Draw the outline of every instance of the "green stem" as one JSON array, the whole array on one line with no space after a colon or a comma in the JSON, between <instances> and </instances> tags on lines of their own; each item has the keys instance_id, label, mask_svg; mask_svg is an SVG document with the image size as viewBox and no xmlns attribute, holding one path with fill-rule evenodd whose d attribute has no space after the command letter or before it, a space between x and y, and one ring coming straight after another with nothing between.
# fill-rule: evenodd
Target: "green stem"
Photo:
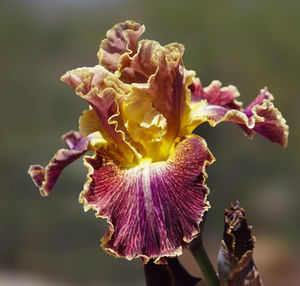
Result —
<instances>
[{"instance_id":1,"label":"green stem","mask_svg":"<svg viewBox=\"0 0 300 286\"><path fill-rule=\"evenodd\" d=\"M199 237L191 244L190 249L199 266L206 281L208 286L220 286L220 283L213 266L209 258L203 245L202 239L203 238Z\"/></svg>"}]
</instances>

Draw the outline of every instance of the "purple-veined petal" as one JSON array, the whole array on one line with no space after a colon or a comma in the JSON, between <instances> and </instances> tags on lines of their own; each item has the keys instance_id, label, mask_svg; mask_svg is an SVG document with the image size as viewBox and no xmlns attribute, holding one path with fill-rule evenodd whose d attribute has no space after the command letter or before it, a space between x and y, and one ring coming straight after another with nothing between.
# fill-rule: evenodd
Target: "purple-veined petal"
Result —
<instances>
[{"instance_id":1,"label":"purple-veined petal","mask_svg":"<svg viewBox=\"0 0 300 286\"><path fill-rule=\"evenodd\" d=\"M88 149L88 144L91 138L89 137L84 138L79 132L70 131L62 136L63 141L67 144L68 149L60 149L53 157L45 168L39 165L31 165L28 172L35 184L39 189L42 196L48 196L64 168L76 160L84 154Z\"/></svg>"},{"instance_id":2,"label":"purple-veined petal","mask_svg":"<svg viewBox=\"0 0 300 286\"><path fill-rule=\"evenodd\" d=\"M190 87L192 94L191 111L192 109L190 120L184 128L184 132L190 132L198 125L206 121L213 127L224 121L230 121L239 125L247 136L252 138L255 132L260 134L271 141L284 147L287 145L288 127L285 120L277 108L275 108L272 102L275 98L266 89L262 89L256 99L244 109L242 108L242 104L234 99L240 95L234 86L222 87L220 81L214 81L207 87L203 89L199 80L195 80Z\"/></svg>"},{"instance_id":3,"label":"purple-veined petal","mask_svg":"<svg viewBox=\"0 0 300 286\"><path fill-rule=\"evenodd\" d=\"M88 180L83 191L80 196L80 202L84 203L84 208L87 212L90 208L96 210L96 216L106 218L109 224L109 228L102 240L102 247L108 252L118 257L124 257L130 259L137 257L143 257L146 263L151 257L158 262L166 256L170 257L180 255L185 244L193 239L199 232L199 227L203 214L209 207L207 196L209 191L205 184L206 173L205 169L213 162L214 158L209 151L204 140L196 136L190 136L177 144L167 161L157 162L145 161L134 167L125 169L120 166L103 152L99 151L94 157L85 157L85 164L89 171Z\"/></svg>"},{"instance_id":4,"label":"purple-veined petal","mask_svg":"<svg viewBox=\"0 0 300 286\"><path fill-rule=\"evenodd\" d=\"M230 209L226 209L224 216L225 225L224 228L223 240L221 246L218 257L218 269L220 280L223 286L263 286L263 283L255 265L253 261L253 251L255 239L251 233L251 228L247 223L245 216L245 210L240 207L238 201L236 205L231 204Z\"/></svg>"}]
</instances>

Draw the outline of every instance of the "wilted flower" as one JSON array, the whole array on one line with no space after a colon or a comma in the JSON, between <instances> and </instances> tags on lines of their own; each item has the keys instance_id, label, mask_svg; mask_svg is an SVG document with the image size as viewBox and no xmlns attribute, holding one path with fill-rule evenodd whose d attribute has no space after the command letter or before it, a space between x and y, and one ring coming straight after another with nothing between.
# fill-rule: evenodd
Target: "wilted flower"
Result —
<instances>
[{"instance_id":1,"label":"wilted flower","mask_svg":"<svg viewBox=\"0 0 300 286\"><path fill-rule=\"evenodd\" d=\"M184 46L176 42L162 47L158 42L149 40L138 41L145 27L130 20L115 26L107 32L107 39L103 40L98 53L99 65L71 70L62 76L62 80L74 88L76 93L89 103L90 108L84 111L79 120L79 132L69 132L63 138L69 149L60 149L45 168L35 165L30 167L29 172L43 196L47 196L64 167L74 161L88 150L95 151L94 157L84 157L84 163L88 170L88 180L78 200L84 204L85 212L91 208L96 210L96 216L108 219L109 227L102 240L102 247L111 254L129 259L140 256L146 261L152 258L161 263L163 258L180 255L183 247L199 233L199 227L203 214L209 207L207 196L209 191L205 184L206 168L215 160L202 137L191 134L198 125L207 121L212 127L223 121L231 121L237 123L250 138L256 132L276 143L285 146L287 141L288 128L280 113L272 104L273 96L264 88L250 105L243 109L241 103L235 100L240 95L234 86L222 87L220 82L214 80L209 87L203 88L194 71L185 70L182 59Z\"/></svg>"},{"instance_id":2,"label":"wilted flower","mask_svg":"<svg viewBox=\"0 0 300 286\"><path fill-rule=\"evenodd\" d=\"M262 280L253 260L253 251L255 239L251 233L251 226L248 226L245 216L245 210L239 206L239 202L235 205L231 204L230 208L225 210L224 219L225 223L224 230L223 239L218 257L218 270L221 283L222 286L263 286Z\"/></svg>"}]
</instances>

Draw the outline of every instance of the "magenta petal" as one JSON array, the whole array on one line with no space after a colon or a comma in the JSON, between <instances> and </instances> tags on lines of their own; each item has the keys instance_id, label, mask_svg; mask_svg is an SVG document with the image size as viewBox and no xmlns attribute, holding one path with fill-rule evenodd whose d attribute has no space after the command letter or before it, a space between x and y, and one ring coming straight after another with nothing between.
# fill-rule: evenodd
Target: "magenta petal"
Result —
<instances>
[{"instance_id":1,"label":"magenta petal","mask_svg":"<svg viewBox=\"0 0 300 286\"><path fill-rule=\"evenodd\" d=\"M206 174L205 170L214 160L203 139L195 136L191 136L179 143L172 153L167 161L153 163L146 161L135 167L124 169L111 160L101 156L100 154L85 158L86 164L89 170L89 179L85 186L85 190L80 194L80 201L84 204L85 210L92 208L97 211L96 216L106 218L110 225L108 230L102 240L102 246L108 252L116 256L131 259L135 257L143 257L145 263L152 257L158 262L163 257L180 255L185 244L193 239L199 232L199 227L203 214L209 207L207 196L209 191L205 184Z\"/></svg>"},{"instance_id":2,"label":"magenta petal","mask_svg":"<svg viewBox=\"0 0 300 286\"><path fill-rule=\"evenodd\" d=\"M31 165L28 172L35 184L39 189L42 196L48 196L56 182L62 171L66 166L70 164L84 154L88 149L89 137L83 138L79 132L70 131L62 136L63 141L65 142L69 149L60 149L53 157L45 168L39 165Z\"/></svg>"},{"instance_id":3,"label":"magenta petal","mask_svg":"<svg viewBox=\"0 0 300 286\"><path fill-rule=\"evenodd\" d=\"M207 88L203 88L201 83L199 79L195 78L193 82L189 87L191 91L191 102L198 102L202 100L206 100L209 105L213 105L223 107L227 109L235 109L240 110L241 104L240 102L236 101L236 98L239 97L239 93L235 87L231 85L227 87L222 87L221 81L213 81Z\"/></svg>"},{"instance_id":4,"label":"magenta petal","mask_svg":"<svg viewBox=\"0 0 300 286\"><path fill-rule=\"evenodd\" d=\"M288 127L285 120L282 116L278 109L274 107L273 102L274 98L266 89L262 89L260 93L254 101L244 109L242 109L242 104L234 99L240 95L234 86L230 86L221 88L221 83L218 81L213 81L208 87L203 88L199 80L197 78L190 87L192 98L191 96L193 114L192 117L196 118L193 123L195 127L199 124L207 121L211 126L215 126L221 122L226 121L234 122L240 126L248 137L253 137L254 133L256 132L273 142L285 147L287 145L288 131Z\"/></svg>"},{"instance_id":5,"label":"magenta petal","mask_svg":"<svg viewBox=\"0 0 300 286\"><path fill-rule=\"evenodd\" d=\"M252 116L255 112L257 116L264 119L262 122L260 121L255 122L255 126L253 128L253 131L251 130L245 126L241 126L242 128L249 137L253 136L253 132L254 131L273 142L285 147L287 146L288 138L288 126L285 120L279 110L275 108L272 102L274 98L265 88L261 92L253 102L242 111L248 116Z\"/></svg>"}]
</instances>

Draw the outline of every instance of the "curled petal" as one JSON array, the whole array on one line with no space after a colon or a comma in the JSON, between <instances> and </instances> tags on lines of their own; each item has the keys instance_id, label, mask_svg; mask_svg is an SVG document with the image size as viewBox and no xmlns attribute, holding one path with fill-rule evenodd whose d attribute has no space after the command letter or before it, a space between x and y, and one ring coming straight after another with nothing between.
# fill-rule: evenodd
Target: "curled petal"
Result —
<instances>
[{"instance_id":1,"label":"curled petal","mask_svg":"<svg viewBox=\"0 0 300 286\"><path fill-rule=\"evenodd\" d=\"M158 42L150 40L143 40L139 42L138 47L137 53L133 56L132 56L127 53L122 55L119 65L118 69L118 73L119 77L123 82L130 83L146 83L151 75L152 75L156 72L158 67L158 63L155 58L155 54L157 50L162 48Z\"/></svg>"},{"instance_id":2,"label":"curled petal","mask_svg":"<svg viewBox=\"0 0 300 286\"><path fill-rule=\"evenodd\" d=\"M130 260L135 257L143 257L146 263L151 257L158 263L163 261L163 257L172 257L182 254L182 247L199 233L199 227L203 214L209 207L207 196L209 191L205 184L206 173L205 169L215 160L207 148L205 141L201 137L191 136L178 143L167 161L153 163L145 159L137 166L127 169L121 168L117 162L106 156L105 152L100 150L93 158L85 156L85 164L89 171L88 180L83 191L80 196L80 202L84 203L84 208L87 212L90 208L96 210L96 216L106 218L110 225L105 235L102 239L102 246L108 252L118 257L124 257Z\"/></svg>"},{"instance_id":3,"label":"curled petal","mask_svg":"<svg viewBox=\"0 0 300 286\"><path fill-rule=\"evenodd\" d=\"M98 129L107 141L112 142L119 148L127 162L132 162L136 157L140 157L139 152L143 152L142 147L135 143L131 138L120 115L120 106L124 98L130 91L129 86L123 83L103 67L99 65L91 68L81 68L69 71L60 79L74 88L76 93L87 101L93 109L94 113L90 111L82 115L80 124L85 134L94 128L98 128ZM95 117L95 112L98 117L98 123ZM86 122L90 120L92 122Z\"/></svg>"},{"instance_id":4,"label":"curled petal","mask_svg":"<svg viewBox=\"0 0 300 286\"><path fill-rule=\"evenodd\" d=\"M105 138L110 141L110 137L105 130L99 119L99 118L97 114L93 109L88 109L90 110L84 110L82 115L80 116L79 121L79 132L85 137L94 132L100 131L104 138Z\"/></svg>"},{"instance_id":5,"label":"curled petal","mask_svg":"<svg viewBox=\"0 0 300 286\"><path fill-rule=\"evenodd\" d=\"M140 142L147 152L147 156L154 159L158 159L160 154L160 150L159 150L163 136L167 133L167 122L165 117L161 114L152 106L152 102L150 98L143 98L139 92L133 91L123 104L122 109L122 115L128 131L131 136L135 141Z\"/></svg>"},{"instance_id":6,"label":"curled petal","mask_svg":"<svg viewBox=\"0 0 300 286\"><path fill-rule=\"evenodd\" d=\"M60 149L53 157L45 168L39 165L31 165L28 172L35 184L39 189L42 196L48 196L56 182L61 173L64 168L83 155L88 149L88 144L92 136L84 138L79 132L70 131L62 136L63 141L67 144L68 149Z\"/></svg>"},{"instance_id":7,"label":"curled petal","mask_svg":"<svg viewBox=\"0 0 300 286\"><path fill-rule=\"evenodd\" d=\"M132 21L125 21L124 23L120 23L116 25L111 29L107 33L107 38L101 42L100 47L98 54L99 61L100 65L104 66L108 71L114 72L117 70L120 58L123 54L127 54L132 56L136 53L137 43L140 36L144 33L145 29L144 25L141 25Z\"/></svg>"},{"instance_id":8,"label":"curled petal","mask_svg":"<svg viewBox=\"0 0 300 286\"><path fill-rule=\"evenodd\" d=\"M263 121L257 120L252 130L244 125L239 126L244 130L245 134L251 138L254 134L254 131L273 142L285 147L287 146L288 140L289 128L287 124L280 111L276 108L275 108L273 102L272 104L273 96L264 88L258 96L250 105L245 108L243 112L247 114L247 116L256 116L264 119Z\"/></svg>"},{"instance_id":9,"label":"curled petal","mask_svg":"<svg viewBox=\"0 0 300 286\"><path fill-rule=\"evenodd\" d=\"M245 216L245 210L240 207L238 201L236 205L231 204L230 209L226 209L224 217L225 223L223 239L218 257L218 270L222 286L241 286L245 285L258 286L264 286L259 273L253 261L253 251L255 239L251 234L251 228L247 223Z\"/></svg>"},{"instance_id":10,"label":"curled petal","mask_svg":"<svg viewBox=\"0 0 300 286\"><path fill-rule=\"evenodd\" d=\"M230 121L239 125L247 136L252 137L255 131L271 141L284 147L287 145L288 127L285 120L277 108L275 108L272 102L274 98L266 89L262 89L258 96L250 105L243 109L241 103L234 99L240 95L234 86L230 86L221 88L221 83L218 81L214 81L206 88L202 88L200 81L195 81L190 87L192 92L191 113L190 120L184 128L184 132L191 132L198 125L206 121L213 127L224 121Z\"/></svg>"},{"instance_id":11,"label":"curled petal","mask_svg":"<svg viewBox=\"0 0 300 286\"><path fill-rule=\"evenodd\" d=\"M145 30L144 26L132 21L126 21L126 22L115 25L112 29L107 32L107 38L101 42L100 48L98 54L100 64L113 73L115 73L124 83L146 83L149 77L156 72L157 66L157 62L152 58L157 48L162 48L158 42L149 40L145 40L138 42L139 39Z\"/></svg>"}]
</instances>

